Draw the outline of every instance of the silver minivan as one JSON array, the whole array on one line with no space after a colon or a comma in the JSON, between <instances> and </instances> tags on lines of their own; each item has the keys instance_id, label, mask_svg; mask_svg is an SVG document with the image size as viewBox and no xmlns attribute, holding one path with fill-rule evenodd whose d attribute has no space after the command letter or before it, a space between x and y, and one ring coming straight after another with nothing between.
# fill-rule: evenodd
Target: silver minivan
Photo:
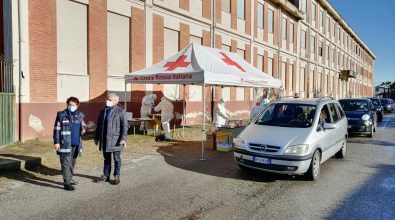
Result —
<instances>
[{"instance_id":1,"label":"silver minivan","mask_svg":"<svg viewBox=\"0 0 395 220\"><path fill-rule=\"evenodd\" d=\"M344 158L347 148L347 133L348 123L342 108L338 101L328 98L321 98L319 99L296 99L280 100L271 104L254 119L251 124L247 126L239 136L233 140L234 148L234 156L237 163L242 169L256 169L270 172L297 175L305 175L308 179L315 180L319 178L320 170L320 164L334 155L339 158Z\"/></svg>"}]
</instances>

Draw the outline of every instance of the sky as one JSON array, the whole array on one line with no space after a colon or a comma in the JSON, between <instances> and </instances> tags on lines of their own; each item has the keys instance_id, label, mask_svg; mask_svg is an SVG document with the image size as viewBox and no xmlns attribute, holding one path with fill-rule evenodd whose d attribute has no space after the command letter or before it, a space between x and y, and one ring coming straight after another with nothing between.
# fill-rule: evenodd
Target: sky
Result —
<instances>
[{"instance_id":1,"label":"sky","mask_svg":"<svg viewBox=\"0 0 395 220\"><path fill-rule=\"evenodd\" d=\"M395 0L328 0L331 4L365 44L373 53L376 57L375 63L374 82L375 85L385 81L395 81Z\"/></svg>"}]
</instances>

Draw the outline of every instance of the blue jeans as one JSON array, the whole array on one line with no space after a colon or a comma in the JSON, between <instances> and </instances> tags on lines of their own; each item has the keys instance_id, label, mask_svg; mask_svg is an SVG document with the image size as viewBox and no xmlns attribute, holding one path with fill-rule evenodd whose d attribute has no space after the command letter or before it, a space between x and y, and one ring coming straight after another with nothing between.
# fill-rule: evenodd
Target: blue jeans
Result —
<instances>
[{"instance_id":1,"label":"blue jeans","mask_svg":"<svg viewBox=\"0 0 395 220\"><path fill-rule=\"evenodd\" d=\"M121 156L121 151L111 152L105 152L105 150L103 150L104 162L103 175L107 177L109 177L110 176L112 160L112 156L113 156L115 168L114 171L114 176L118 176L120 175L121 163L121 159L120 154Z\"/></svg>"}]
</instances>

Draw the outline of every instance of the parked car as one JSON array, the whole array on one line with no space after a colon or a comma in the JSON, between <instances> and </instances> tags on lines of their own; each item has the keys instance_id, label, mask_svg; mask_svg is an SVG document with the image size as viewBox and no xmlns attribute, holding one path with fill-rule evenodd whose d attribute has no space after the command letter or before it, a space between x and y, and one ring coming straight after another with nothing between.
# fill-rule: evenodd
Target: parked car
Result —
<instances>
[{"instance_id":1,"label":"parked car","mask_svg":"<svg viewBox=\"0 0 395 220\"><path fill-rule=\"evenodd\" d=\"M384 111L383 109L379 98L369 98L371 101L376 112L377 117L377 121L380 122L383 120L383 111Z\"/></svg>"},{"instance_id":2,"label":"parked car","mask_svg":"<svg viewBox=\"0 0 395 220\"><path fill-rule=\"evenodd\" d=\"M388 98L381 98L380 101L382 105L382 107L384 111L384 112L391 113L393 109L393 100Z\"/></svg>"},{"instance_id":3,"label":"parked car","mask_svg":"<svg viewBox=\"0 0 395 220\"><path fill-rule=\"evenodd\" d=\"M277 173L296 175L304 175L310 179L315 180L319 178L320 170L320 164L334 155L339 158L344 158L347 148L347 120L343 111L338 101L326 98L321 99L302 99L280 100L271 104L254 119L234 140L234 156L237 163L242 169L254 169Z\"/></svg>"},{"instance_id":4,"label":"parked car","mask_svg":"<svg viewBox=\"0 0 395 220\"><path fill-rule=\"evenodd\" d=\"M376 112L371 101L369 99L361 98L352 98L348 99L344 99L338 100L345 112L346 116L348 120L348 134L359 134L366 135L369 137L373 137L374 132L376 131L377 123L377 119Z\"/></svg>"}]
</instances>

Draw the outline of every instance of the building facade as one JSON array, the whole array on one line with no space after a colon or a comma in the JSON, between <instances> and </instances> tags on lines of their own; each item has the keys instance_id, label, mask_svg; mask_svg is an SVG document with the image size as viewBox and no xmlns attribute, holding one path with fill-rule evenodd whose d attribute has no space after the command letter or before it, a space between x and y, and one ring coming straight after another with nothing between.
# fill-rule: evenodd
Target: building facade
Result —
<instances>
[{"instance_id":1,"label":"building facade","mask_svg":"<svg viewBox=\"0 0 395 220\"><path fill-rule=\"evenodd\" d=\"M286 96L298 93L301 97L310 98L322 96L331 96L335 98L350 97L371 96L373 91L374 62L375 56L330 4L325 0L75 0L4 0L9 6L9 16L3 20L10 21L11 38L2 33L4 44L1 48L11 48L11 55L15 60L13 74L17 104L17 134L21 140L32 138L38 135L51 136L55 112L65 107L65 100L70 96L77 96L82 102L81 109L86 113L88 121L94 122L100 109L103 105L106 93L111 91L119 94L122 102L126 101L128 109L138 118L141 98L148 93L154 92L161 96L166 96L175 101L177 116L182 112L182 103L178 100L186 100L187 123L200 122L202 94L201 88L196 85L129 85L125 88L123 75L142 69L171 56L192 42L237 53L257 68L268 74L280 79L284 82L284 90L279 92ZM234 118L242 117L248 114L254 102L253 88L207 87L206 92L208 103L206 111L210 112L215 102L222 98L229 100L228 107Z\"/></svg>"}]
</instances>

